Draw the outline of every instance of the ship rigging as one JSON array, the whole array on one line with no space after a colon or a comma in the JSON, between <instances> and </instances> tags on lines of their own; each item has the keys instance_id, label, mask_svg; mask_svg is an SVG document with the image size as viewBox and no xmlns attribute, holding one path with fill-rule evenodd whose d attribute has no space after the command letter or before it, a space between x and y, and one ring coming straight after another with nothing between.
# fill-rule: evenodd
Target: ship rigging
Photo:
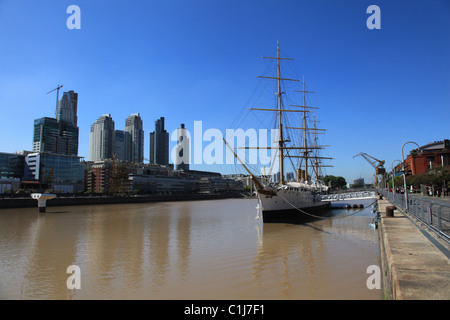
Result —
<instances>
[{"instance_id":1,"label":"ship rigging","mask_svg":"<svg viewBox=\"0 0 450 320\"><path fill-rule=\"evenodd\" d=\"M319 156L319 150L329 147L318 143L317 134L324 133L325 129L316 128L315 114L313 118L313 126L308 125L308 114L312 113L317 107L306 105L306 94L315 92L306 90L304 80L283 77L281 73L280 61L295 60L290 58L280 57L279 43L277 41L277 50L276 57L262 57L276 60L276 76L261 76L257 78L276 80L277 88L277 100L275 108L262 108L258 107L247 108L251 111L264 111L275 113L277 122L277 138L276 145L266 147L262 146L240 146L235 149L275 149L279 160L279 181L275 184L268 184L261 181L238 156L228 142L224 139L226 145L250 176L256 188L264 220L286 220L288 211L294 211L294 216L298 217L299 211L307 210L315 212L325 204L318 200L317 194L324 192L328 189L320 180L322 168L328 166L323 164L321 160L328 160L333 158ZM302 105L283 103L283 96L286 92L281 89L285 82L301 83L301 90L292 90L302 94ZM285 173L286 169L285 161L287 157L293 165L292 158L299 158L301 167L297 165L296 170L296 181L287 181ZM299 126L290 125L286 115L301 121ZM298 133L290 133L291 130ZM307 139L312 136L312 140Z\"/></svg>"}]
</instances>

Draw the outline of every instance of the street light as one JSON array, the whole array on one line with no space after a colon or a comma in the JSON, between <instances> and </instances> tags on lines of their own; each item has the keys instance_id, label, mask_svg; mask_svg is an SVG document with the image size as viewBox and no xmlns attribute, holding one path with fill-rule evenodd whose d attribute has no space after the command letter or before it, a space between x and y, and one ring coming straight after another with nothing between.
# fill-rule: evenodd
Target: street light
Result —
<instances>
[{"instance_id":1,"label":"street light","mask_svg":"<svg viewBox=\"0 0 450 320\"><path fill-rule=\"evenodd\" d=\"M405 166L404 157L403 148L406 144L411 143L415 143L420 150L420 146L417 143L412 141L407 141L409 142L405 142L402 146L402 152L403 170L404 187L405 197L405 209L408 209L408 201L406 185L406 177Z\"/></svg>"}]
</instances>

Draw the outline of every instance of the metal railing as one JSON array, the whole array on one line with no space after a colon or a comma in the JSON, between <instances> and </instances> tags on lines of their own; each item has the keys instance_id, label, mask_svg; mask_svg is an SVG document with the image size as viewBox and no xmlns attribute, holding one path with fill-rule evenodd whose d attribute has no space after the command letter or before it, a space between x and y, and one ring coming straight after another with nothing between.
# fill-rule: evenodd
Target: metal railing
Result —
<instances>
[{"instance_id":1,"label":"metal railing","mask_svg":"<svg viewBox=\"0 0 450 320\"><path fill-rule=\"evenodd\" d=\"M360 191L358 192L350 192L338 194L320 195L321 200L333 201L348 200L354 199L369 198L373 198L377 195L375 191Z\"/></svg>"},{"instance_id":2,"label":"metal railing","mask_svg":"<svg viewBox=\"0 0 450 320\"><path fill-rule=\"evenodd\" d=\"M379 190L380 194L397 206L423 223L429 228L437 233L446 241L450 244L450 204L430 199L420 197L413 194L408 194L408 206L406 206L404 194L391 192L384 190Z\"/></svg>"}]
</instances>

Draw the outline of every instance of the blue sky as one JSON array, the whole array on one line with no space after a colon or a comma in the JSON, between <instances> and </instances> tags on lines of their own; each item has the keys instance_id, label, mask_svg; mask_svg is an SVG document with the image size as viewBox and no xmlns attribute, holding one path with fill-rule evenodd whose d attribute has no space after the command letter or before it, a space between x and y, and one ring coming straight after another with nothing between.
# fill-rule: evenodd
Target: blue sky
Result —
<instances>
[{"instance_id":1,"label":"blue sky","mask_svg":"<svg viewBox=\"0 0 450 320\"><path fill-rule=\"evenodd\" d=\"M123 129L126 117L138 111L144 120L145 140L145 157L148 157L149 133L154 130L154 121L164 115L167 129L170 133L184 122L189 130L195 121L203 121L203 129L216 128L225 132L248 100L265 65L262 56L273 55L279 39L282 52L295 59L296 70L316 93L312 102L319 107L320 126L328 130L321 143L331 146L325 154L335 159L325 173L343 176L349 182L360 176L373 181L373 169L362 157L352 158L361 151L386 161L386 167L390 168L392 161L401 158L402 143L413 141L420 145L450 137L450 2L446 0L389 1L363 0L332 1L270 0L111 1L57 0L28 1L0 0L0 137L0 152L32 149L33 120L44 116L55 117L55 94L45 94L59 84L64 84L63 90L73 90L79 93L78 122L80 130L79 155L88 158L90 125L103 114L111 113L117 129ZM374 4L381 8L381 30L370 30L366 27L367 7ZM81 12L81 30L69 30L66 25L68 5L79 5ZM228 172L229 168L218 165L198 165L195 169ZM406 154L415 146L409 143L404 149Z\"/></svg>"}]
</instances>

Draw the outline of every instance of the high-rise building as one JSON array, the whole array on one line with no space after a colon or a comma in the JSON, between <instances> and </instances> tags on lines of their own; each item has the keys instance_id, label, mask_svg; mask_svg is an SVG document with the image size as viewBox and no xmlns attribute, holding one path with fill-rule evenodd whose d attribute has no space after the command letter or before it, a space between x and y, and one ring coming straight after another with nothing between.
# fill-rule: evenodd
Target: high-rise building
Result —
<instances>
[{"instance_id":1,"label":"high-rise building","mask_svg":"<svg viewBox=\"0 0 450 320\"><path fill-rule=\"evenodd\" d=\"M67 92L64 92L63 97L57 102L57 106L55 114L56 118L43 117L34 121L33 148L33 152L47 152L57 154L78 156L78 145L79 129L77 126L77 108L78 94L72 90Z\"/></svg>"},{"instance_id":2,"label":"high-rise building","mask_svg":"<svg viewBox=\"0 0 450 320\"><path fill-rule=\"evenodd\" d=\"M55 112L57 122L62 120L66 122L71 124L76 127L77 125L77 111L78 93L76 93L72 90L64 93L62 97L58 102L56 112Z\"/></svg>"},{"instance_id":3,"label":"high-rise building","mask_svg":"<svg viewBox=\"0 0 450 320\"><path fill-rule=\"evenodd\" d=\"M75 192L83 190L84 169L80 162L81 157L78 157L78 147L79 129L77 126L77 110L78 94L72 90L64 93L61 99L57 101L57 107L55 113L55 118L43 117L34 121L33 144L33 153L29 153L25 158L24 171L24 179L36 181L50 188L64 192Z\"/></svg>"},{"instance_id":4,"label":"high-rise building","mask_svg":"<svg viewBox=\"0 0 450 320\"><path fill-rule=\"evenodd\" d=\"M176 157L176 161L175 166L176 170L189 170L190 156L190 143L188 133L186 129L184 124L181 124L181 127L177 129L177 136Z\"/></svg>"},{"instance_id":5,"label":"high-rise building","mask_svg":"<svg viewBox=\"0 0 450 320\"><path fill-rule=\"evenodd\" d=\"M155 131L150 133L150 164L168 165L169 161L169 134L164 128L164 117L162 117L155 121Z\"/></svg>"},{"instance_id":6,"label":"high-rise building","mask_svg":"<svg viewBox=\"0 0 450 320\"><path fill-rule=\"evenodd\" d=\"M91 125L89 143L89 161L101 161L106 159L110 159L113 157L114 149L114 122L110 114L104 114L93 124Z\"/></svg>"},{"instance_id":7,"label":"high-rise building","mask_svg":"<svg viewBox=\"0 0 450 320\"><path fill-rule=\"evenodd\" d=\"M130 144L131 140L129 132L126 132L122 130L115 130L114 135L114 153L119 161L129 161L130 148Z\"/></svg>"},{"instance_id":8,"label":"high-rise building","mask_svg":"<svg viewBox=\"0 0 450 320\"><path fill-rule=\"evenodd\" d=\"M78 155L78 142L79 128L65 121L59 121L53 118L43 117L34 121L33 148L33 152L48 152L56 154L71 155Z\"/></svg>"},{"instance_id":9,"label":"high-rise building","mask_svg":"<svg viewBox=\"0 0 450 320\"><path fill-rule=\"evenodd\" d=\"M127 147L128 151L128 156L127 158L129 162L133 162L142 163L144 159L144 137L143 122L141 118L139 113L133 113L126 119L124 132L129 134L129 138L125 135L124 139L130 143Z\"/></svg>"}]
</instances>

